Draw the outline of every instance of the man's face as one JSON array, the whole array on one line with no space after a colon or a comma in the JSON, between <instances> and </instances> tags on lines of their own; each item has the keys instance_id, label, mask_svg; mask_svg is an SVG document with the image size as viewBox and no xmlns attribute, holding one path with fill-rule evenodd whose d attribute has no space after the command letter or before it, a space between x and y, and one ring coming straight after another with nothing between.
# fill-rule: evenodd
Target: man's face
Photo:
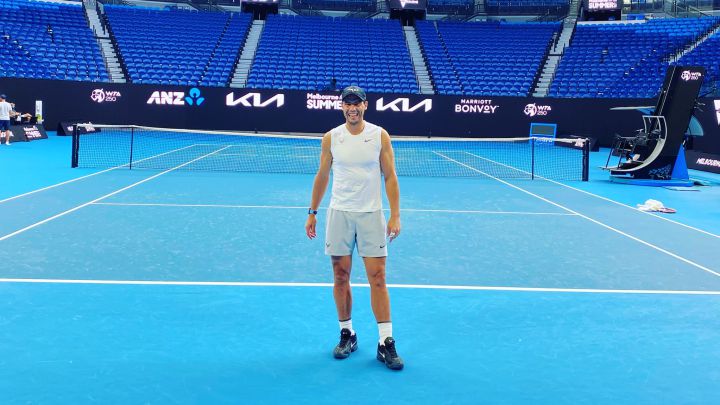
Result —
<instances>
[{"instance_id":1,"label":"man's face","mask_svg":"<svg viewBox=\"0 0 720 405\"><path fill-rule=\"evenodd\" d=\"M362 121L364 116L364 113L368 106L367 101L363 101L357 100L358 101L349 100L342 102L342 107L343 113L346 119L347 123L352 124L356 124Z\"/></svg>"}]
</instances>

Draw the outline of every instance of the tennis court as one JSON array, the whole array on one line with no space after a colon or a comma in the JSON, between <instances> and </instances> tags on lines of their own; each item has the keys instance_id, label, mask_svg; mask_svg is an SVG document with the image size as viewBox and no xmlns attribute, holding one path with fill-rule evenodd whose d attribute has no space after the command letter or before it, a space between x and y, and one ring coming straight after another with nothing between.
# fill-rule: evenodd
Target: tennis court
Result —
<instances>
[{"instance_id":1,"label":"tennis court","mask_svg":"<svg viewBox=\"0 0 720 405\"><path fill-rule=\"evenodd\" d=\"M354 322L360 349L345 361L331 358L338 334L329 261L323 254L322 240L308 241L303 228L313 178L312 174L192 170L219 154L234 154L233 162L248 162L250 149L223 149L212 143L192 141L193 156L174 157L169 166L132 169L70 168L70 138L52 137L48 141L19 144L0 150L0 167L11 175L0 193L0 398L3 403L172 403L247 402L334 403L340 401L418 403L712 403L720 401L720 264L720 194L714 186L688 192L608 184L603 174L591 170L589 182L544 179L542 169L535 180L492 175L477 158L448 154L446 149L427 157L451 174L431 177L419 172L400 178L403 233L390 247L388 270L395 336L406 369L393 374L374 358L377 334L361 261L356 257L352 280L355 287ZM632 207L652 197L678 209L676 216L643 213ZM157 155L190 146L150 148L134 157L148 164ZM300 166L316 164L316 151L307 145L309 153L298 153ZM590 156L592 169L608 156L597 153ZM429 159L412 170L431 170ZM320 211L318 228L324 229L324 209ZM269 158L263 169L283 161ZM524 165L509 172L529 172ZM268 157L261 148L254 154Z\"/></svg>"}]
</instances>

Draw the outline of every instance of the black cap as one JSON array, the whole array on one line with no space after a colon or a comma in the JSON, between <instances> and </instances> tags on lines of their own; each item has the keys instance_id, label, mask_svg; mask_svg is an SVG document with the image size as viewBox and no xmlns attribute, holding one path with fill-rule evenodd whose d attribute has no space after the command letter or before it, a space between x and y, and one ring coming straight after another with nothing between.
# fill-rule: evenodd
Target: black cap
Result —
<instances>
[{"instance_id":1,"label":"black cap","mask_svg":"<svg viewBox=\"0 0 720 405\"><path fill-rule=\"evenodd\" d=\"M0 94L0 99L7 99L7 96L4 94Z\"/></svg>"},{"instance_id":2,"label":"black cap","mask_svg":"<svg viewBox=\"0 0 720 405\"><path fill-rule=\"evenodd\" d=\"M361 88L357 86L349 86L344 89L341 96L342 101L353 102L366 101L366 95L365 91Z\"/></svg>"}]
</instances>

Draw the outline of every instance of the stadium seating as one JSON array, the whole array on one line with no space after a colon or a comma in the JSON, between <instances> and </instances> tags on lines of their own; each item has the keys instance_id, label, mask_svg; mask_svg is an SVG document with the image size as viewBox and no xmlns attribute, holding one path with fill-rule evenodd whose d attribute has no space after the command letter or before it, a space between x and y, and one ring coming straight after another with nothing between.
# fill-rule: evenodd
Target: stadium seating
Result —
<instances>
[{"instance_id":1,"label":"stadium seating","mask_svg":"<svg viewBox=\"0 0 720 405\"><path fill-rule=\"evenodd\" d=\"M162 10L134 7L107 5L104 10L131 82L138 83L215 86L220 87L228 85L234 67L250 26L252 17L248 14L191 11L179 9Z\"/></svg>"},{"instance_id":2,"label":"stadium seating","mask_svg":"<svg viewBox=\"0 0 720 405\"><path fill-rule=\"evenodd\" d=\"M720 33L716 33L697 47L682 57L676 64L691 66L704 66L706 69L706 78L703 86L702 93L713 91L713 93L717 93L719 89L712 89L712 84L720 84Z\"/></svg>"},{"instance_id":3,"label":"stadium seating","mask_svg":"<svg viewBox=\"0 0 720 405\"><path fill-rule=\"evenodd\" d=\"M600 97L637 98L654 97L660 89L669 58L690 44L717 23L718 18L684 18L682 19L659 19L629 23L597 24L583 24L578 26L570 47L566 49L550 89L550 96L569 97Z\"/></svg>"},{"instance_id":4,"label":"stadium seating","mask_svg":"<svg viewBox=\"0 0 720 405\"><path fill-rule=\"evenodd\" d=\"M353 84L359 85L371 92L391 92L418 93L418 86L401 25L397 20L291 16L281 15L270 15L267 20L248 80L248 87L317 90L327 89L332 78L336 78L338 89Z\"/></svg>"},{"instance_id":5,"label":"stadium seating","mask_svg":"<svg viewBox=\"0 0 720 405\"><path fill-rule=\"evenodd\" d=\"M0 5L0 76L12 77L101 82L110 80L102 58L99 46L85 19L84 11L81 4L40 2L23 0L3 0Z\"/></svg>"},{"instance_id":6,"label":"stadium seating","mask_svg":"<svg viewBox=\"0 0 720 405\"><path fill-rule=\"evenodd\" d=\"M332 78L336 79L335 90L356 83L371 92L418 93L418 85L401 24L398 20L270 15L266 21L249 75L246 87L313 90L329 90ZM227 87L251 25L251 14L105 5L104 13L122 65L131 83ZM549 96L636 98L654 97L659 89L670 59L720 24L720 17L645 19L640 13L628 21L613 23L579 23L571 43L565 51L551 84ZM436 94L487 96L529 96L551 44L561 28L560 22L540 23L417 21L416 26L420 45ZM102 54L80 4L49 2L33 0L3 0L0 4L0 76L103 82L109 81ZM705 66L708 72L704 91L720 80L720 34L716 34L683 57L677 64ZM375 1L293 0L298 7L370 10L377 6ZM566 7L569 0L486 0L487 7ZM460 14L474 7L472 0L429 0L428 9Z\"/></svg>"},{"instance_id":7,"label":"stadium seating","mask_svg":"<svg viewBox=\"0 0 720 405\"><path fill-rule=\"evenodd\" d=\"M526 96L529 92L554 35L560 28L559 23L457 23L420 21L416 24L425 57L436 89L439 94Z\"/></svg>"}]
</instances>

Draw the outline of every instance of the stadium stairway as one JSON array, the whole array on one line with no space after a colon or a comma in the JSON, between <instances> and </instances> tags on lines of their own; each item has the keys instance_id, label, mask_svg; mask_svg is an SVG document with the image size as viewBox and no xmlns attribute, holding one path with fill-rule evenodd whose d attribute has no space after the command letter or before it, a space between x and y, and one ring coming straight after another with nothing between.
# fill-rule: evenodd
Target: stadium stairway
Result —
<instances>
[{"instance_id":1,"label":"stadium stairway","mask_svg":"<svg viewBox=\"0 0 720 405\"><path fill-rule=\"evenodd\" d=\"M420 90L420 94L434 94L434 89L432 84L424 57L420 48L415 27L411 26L404 26L403 30L412 62L416 77Z\"/></svg>"},{"instance_id":2,"label":"stadium stairway","mask_svg":"<svg viewBox=\"0 0 720 405\"><path fill-rule=\"evenodd\" d=\"M83 7L90 27L94 33L99 44L105 66L109 75L110 81L114 83L126 83L127 80L122 70L121 65L116 53L107 29L98 13L99 9L96 0L83 0Z\"/></svg>"},{"instance_id":3,"label":"stadium stairway","mask_svg":"<svg viewBox=\"0 0 720 405\"><path fill-rule=\"evenodd\" d=\"M248 34L244 45L241 51L240 56L236 64L233 75L231 79L229 87L238 88L243 88L246 86L248 77L263 30L265 24L265 20L254 20Z\"/></svg>"},{"instance_id":4,"label":"stadium stairway","mask_svg":"<svg viewBox=\"0 0 720 405\"><path fill-rule=\"evenodd\" d=\"M577 23L580 5L580 0L571 0L567 17L564 19L562 28L558 38L547 56L539 78L532 93L533 97L546 97L548 93L557 69L565 49L569 46L573 34Z\"/></svg>"},{"instance_id":5,"label":"stadium stairway","mask_svg":"<svg viewBox=\"0 0 720 405\"><path fill-rule=\"evenodd\" d=\"M707 33L705 33L701 36L694 42L686 47L670 58L670 63L672 64L676 63L684 56L692 51L708 39L720 31L720 18Z\"/></svg>"}]
</instances>

